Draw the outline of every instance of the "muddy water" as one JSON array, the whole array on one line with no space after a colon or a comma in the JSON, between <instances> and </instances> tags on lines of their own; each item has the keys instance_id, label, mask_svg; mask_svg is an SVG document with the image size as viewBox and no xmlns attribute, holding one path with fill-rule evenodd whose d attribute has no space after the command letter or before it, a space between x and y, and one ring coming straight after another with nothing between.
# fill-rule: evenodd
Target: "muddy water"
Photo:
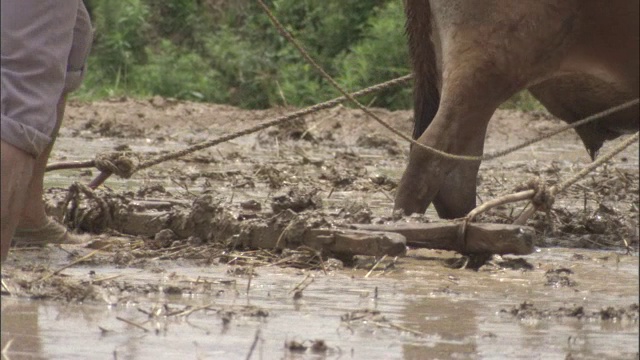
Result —
<instances>
[{"instance_id":1,"label":"muddy water","mask_svg":"<svg viewBox=\"0 0 640 360\"><path fill-rule=\"evenodd\" d=\"M399 260L391 270L374 272L365 279L366 270L344 270L326 274L268 267L257 267L247 295L248 278L229 275L227 266L193 267L186 263L159 263L165 270L160 274L138 269L115 269L111 267L81 267L64 270L65 275L88 280L89 271L95 271L97 277L120 276L112 281L134 288L138 285L155 284L165 287L191 285L206 278L210 285L206 290L167 295L140 295L105 291L103 303L67 304L2 297L2 347L13 339L5 356L10 359L158 359L162 358L225 359L245 359L258 335L252 359L340 359L518 358L561 359L570 354L576 358L638 358L638 317L605 320L589 315L607 307L624 308L638 302L638 257L602 251L544 249L525 258L534 268L528 271L486 266L478 272L446 269L439 260L454 256L450 253L422 250L411 251L408 257ZM208 305L207 310L194 311L190 316L161 316L151 319L141 311L151 312L166 305L171 310ZM548 286L547 271L567 267L571 272L572 286ZM328 348L321 352L295 352L284 347L285 342L294 340L310 346L313 340L323 340ZM526 301L547 314L520 318L509 312ZM582 306L587 316L580 318L556 315L558 308ZM379 315L351 321L341 321L347 314L363 310L379 311ZM298 299L293 299L292 290L309 275L314 279ZM141 324L148 332L121 321L117 317Z\"/></svg>"}]
</instances>

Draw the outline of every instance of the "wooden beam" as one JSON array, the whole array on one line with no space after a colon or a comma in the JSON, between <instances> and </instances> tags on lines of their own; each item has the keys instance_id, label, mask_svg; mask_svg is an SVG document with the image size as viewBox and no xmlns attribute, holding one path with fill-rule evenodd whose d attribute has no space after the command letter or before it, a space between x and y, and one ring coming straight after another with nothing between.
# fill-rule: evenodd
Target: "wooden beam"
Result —
<instances>
[{"instance_id":1,"label":"wooden beam","mask_svg":"<svg viewBox=\"0 0 640 360\"><path fill-rule=\"evenodd\" d=\"M339 228L341 229L307 229L301 234L291 236L286 230L278 229L265 225L252 227L253 228L235 239L242 246L255 249L280 249L287 248L294 249L300 246L307 246L317 250L343 256L365 255L372 256L399 256L406 254L406 238L400 234L392 232L370 231Z\"/></svg>"},{"instance_id":2,"label":"wooden beam","mask_svg":"<svg viewBox=\"0 0 640 360\"><path fill-rule=\"evenodd\" d=\"M374 224L354 224L349 227L354 229L383 232L394 232L402 235L406 238L408 246L455 251L464 254L477 254L481 253L527 255L534 251L535 232L533 228L526 226L506 224L484 223L471 223L467 225L466 235L463 239L458 235L460 230L461 222L438 222L434 223L402 223L378 225Z\"/></svg>"}]
</instances>

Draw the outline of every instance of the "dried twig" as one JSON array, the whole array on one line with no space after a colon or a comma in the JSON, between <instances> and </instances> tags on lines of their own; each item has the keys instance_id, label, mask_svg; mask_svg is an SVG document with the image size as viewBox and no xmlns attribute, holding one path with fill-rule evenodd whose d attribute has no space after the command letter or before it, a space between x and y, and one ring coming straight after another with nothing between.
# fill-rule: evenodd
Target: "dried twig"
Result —
<instances>
[{"instance_id":1,"label":"dried twig","mask_svg":"<svg viewBox=\"0 0 640 360\"><path fill-rule=\"evenodd\" d=\"M386 254L380 258L372 267L368 273L364 276L364 278L368 278L370 275L385 258L386 260L387 255Z\"/></svg>"},{"instance_id":2,"label":"dried twig","mask_svg":"<svg viewBox=\"0 0 640 360\"><path fill-rule=\"evenodd\" d=\"M10 338L12 339L9 339L3 348L1 352L3 358L7 358L8 360L7 354L9 349L11 345L14 340L14 338Z\"/></svg>"},{"instance_id":3,"label":"dried twig","mask_svg":"<svg viewBox=\"0 0 640 360\"><path fill-rule=\"evenodd\" d=\"M178 316L182 316L187 317L191 315L193 313L197 311L208 309L212 307L215 303L211 303L198 307L186 310L175 315Z\"/></svg>"},{"instance_id":4,"label":"dried twig","mask_svg":"<svg viewBox=\"0 0 640 360\"><path fill-rule=\"evenodd\" d=\"M138 328L144 331L145 332L149 332L150 330L139 324L127 319L117 316L116 319L124 322L128 324Z\"/></svg>"},{"instance_id":5,"label":"dried twig","mask_svg":"<svg viewBox=\"0 0 640 360\"><path fill-rule=\"evenodd\" d=\"M85 261L97 254L99 252L105 250L112 245L108 244L103 247L99 249L95 250L88 254L84 256L79 258L72 262L58 269L53 272L46 275L35 281L43 281L59 273L64 270L77 264Z\"/></svg>"},{"instance_id":6,"label":"dried twig","mask_svg":"<svg viewBox=\"0 0 640 360\"><path fill-rule=\"evenodd\" d=\"M379 327L387 328L391 328L402 331L405 331L418 336L426 336L426 334L422 332L415 330L411 329L407 327L389 322L388 321L383 323L375 321L373 321L374 324Z\"/></svg>"},{"instance_id":7,"label":"dried twig","mask_svg":"<svg viewBox=\"0 0 640 360\"><path fill-rule=\"evenodd\" d=\"M118 274L114 275L108 276L105 277L91 280L92 283L95 284L109 280L111 280L124 276L123 274Z\"/></svg>"},{"instance_id":8,"label":"dried twig","mask_svg":"<svg viewBox=\"0 0 640 360\"><path fill-rule=\"evenodd\" d=\"M249 293L254 270L254 264L252 263L250 268L249 271L248 278L247 287L246 291L247 297L248 298Z\"/></svg>"},{"instance_id":9,"label":"dried twig","mask_svg":"<svg viewBox=\"0 0 640 360\"><path fill-rule=\"evenodd\" d=\"M2 292L4 294L11 295L11 292L10 292L8 287L3 278L0 280L1 284Z\"/></svg>"},{"instance_id":10,"label":"dried twig","mask_svg":"<svg viewBox=\"0 0 640 360\"><path fill-rule=\"evenodd\" d=\"M289 294L293 292L299 293L301 292L312 283L313 283L314 279L312 278L310 274L309 273L306 277L291 290L290 289ZM307 283L304 283L310 278L312 280Z\"/></svg>"},{"instance_id":11,"label":"dried twig","mask_svg":"<svg viewBox=\"0 0 640 360\"><path fill-rule=\"evenodd\" d=\"M494 207L508 203L531 199L535 194L535 190L527 190L512 194L510 194L497 198L493 199L482 204L471 211L466 217L467 221L471 221L477 216L485 212Z\"/></svg>"},{"instance_id":12,"label":"dried twig","mask_svg":"<svg viewBox=\"0 0 640 360\"><path fill-rule=\"evenodd\" d=\"M254 340L247 355L246 360L249 360L251 357L260 338L260 333L261 333L260 329L257 329L255 335Z\"/></svg>"}]
</instances>

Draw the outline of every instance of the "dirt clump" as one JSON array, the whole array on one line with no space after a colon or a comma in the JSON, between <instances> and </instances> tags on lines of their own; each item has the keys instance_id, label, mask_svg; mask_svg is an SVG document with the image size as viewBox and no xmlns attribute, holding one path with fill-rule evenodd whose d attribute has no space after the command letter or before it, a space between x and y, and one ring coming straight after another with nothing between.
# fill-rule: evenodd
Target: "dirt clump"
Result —
<instances>
[{"instance_id":1,"label":"dirt clump","mask_svg":"<svg viewBox=\"0 0 640 360\"><path fill-rule=\"evenodd\" d=\"M576 282L569 277L573 274L573 271L567 268L558 268L546 271L545 275L546 279L545 286L548 286L556 288L563 287L576 287Z\"/></svg>"},{"instance_id":2,"label":"dirt clump","mask_svg":"<svg viewBox=\"0 0 640 360\"><path fill-rule=\"evenodd\" d=\"M291 188L284 194L276 196L272 198L271 207L274 213L278 214L279 213L286 210L290 210L297 213L311 209L318 209L322 208L322 200L318 195L319 190L317 189Z\"/></svg>"},{"instance_id":3,"label":"dirt clump","mask_svg":"<svg viewBox=\"0 0 640 360\"><path fill-rule=\"evenodd\" d=\"M575 305L568 307L560 307L556 309L542 309L537 307L532 303L524 302L508 310L502 309L501 313L507 313L521 320L526 319L566 318L576 318L582 320L618 321L622 320L634 322L638 322L639 315L638 304L632 304L626 307L608 307L595 311L586 311L583 306Z\"/></svg>"}]
</instances>

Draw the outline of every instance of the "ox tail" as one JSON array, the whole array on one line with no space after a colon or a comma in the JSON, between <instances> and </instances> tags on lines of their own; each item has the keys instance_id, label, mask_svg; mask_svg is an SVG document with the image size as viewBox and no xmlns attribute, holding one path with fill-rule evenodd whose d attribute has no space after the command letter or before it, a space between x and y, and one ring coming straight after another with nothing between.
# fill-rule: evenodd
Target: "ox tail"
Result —
<instances>
[{"instance_id":1,"label":"ox tail","mask_svg":"<svg viewBox=\"0 0 640 360\"><path fill-rule=\"evenodd\" d=\"M430 5L428 0L405 0L405 11L407 19L406 30L414 74L414 125L413 138L417 140L427 128L435 116L440 102L440 95L437 84L437 73L436 58L433 43L431 39L432 27L431 21L432 17Z\"/></svg>"}]
</instances>

